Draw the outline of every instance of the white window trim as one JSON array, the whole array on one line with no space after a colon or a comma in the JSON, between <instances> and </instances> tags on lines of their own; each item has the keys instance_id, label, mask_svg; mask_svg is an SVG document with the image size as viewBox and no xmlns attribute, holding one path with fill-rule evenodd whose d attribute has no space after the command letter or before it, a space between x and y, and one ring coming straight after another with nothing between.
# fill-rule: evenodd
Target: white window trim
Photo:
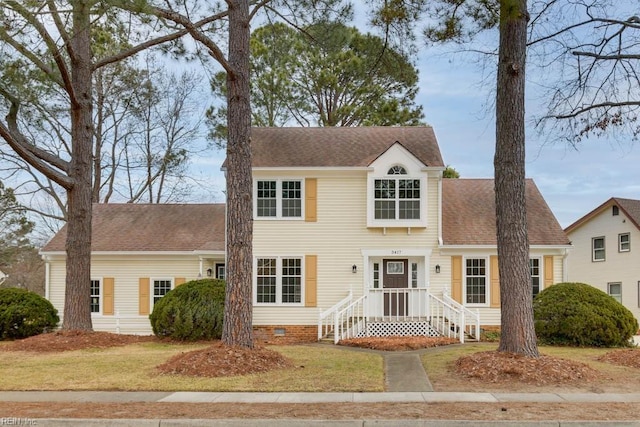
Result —
<instances>
[{"instance_id":1,"label":"white window trim","mask_svg":"<svg viewBox=\"0 0 640 427\"><path fill-rule=\"evenodd\" d=\"M463 296L464 306L471 307L490 307L491 295L490 296L491 286L491 272L490 257L483 255L479 255L477 256L464 256L462 268L463 268L462 277ZM466 261L469 259L485 259L485 303L467 303L467 278ZM478 276L472 276L475 277L480 277Z\"/></svg>"},{"instance_id":2,"label":"white window trim","mask_svg":"<svg viewBox=\"0 0 640 427\"><path fill-rule=\"evenodd\" d=\"M622 282L608 282L607 285L607 294L615 299L622 304ZM611 292L611 285L618 285L620 290L620 293L615 295L619 296L619 301Z\"/></svg>"},{"instance_id":3,"label":"white window trim","mask_svg":"<svg viewBox=\"0 0 640 427\"><path fill-rule=\"evenodd\" d=\"M306 276L305 267L305 255L285 255L281 256L269 255L264 255L262 256L254 256L253 263L253 305L259 307L305 307L305 280ZM257 267L258 259L265 259L268 258L276 259L276 303L258 303L257 298L257 273L258 269ZM301 288L300 303L282 303L282 259L300 259L301 263Z\"/></svg>"},{"instance_id":4,"label":"white window trim","mask_svg":"<svg viewBox=\"0 0 640 427\"><path fill-rule=\"evenodd\" d=\"M175 282L174 278L166 277L152 277L151 276L149 285L150 287L149 291L150 297L150 311L153 311L155 294L154 293L154 285L155 281L170 281L171 285L170 290L173 290L175 287Z\"/></svg>"},{"instance_id":5,"label":"white window trim","mask_svg":"<svg viewBox=\"0 0 640 427\"><path fill-rule=\"evenodd\" d=\"M103 311L104 296L103 285L103 279L104 278L101 277L97 278L92 278L89 280L94 281L98 281L99 283L99 311L97 312L91 312L92 317L93 316L98 316L102 315Z\"/></svg>"},{"instance_id":6,"label":"white window trim","mask_svg":"<svg viewBox=\"0 0 640 427\"><path fill-rule=\"evenodd\" d=\"M628 232L624 233L619 233L618 236L618 252L630 252L630 233ZM626 244L627 242L628 248L626 249L622 249L622 236L627 236L628 238Z\"/></svg>"},{"instance_id":7,"label":"white window trim","mask_svg":"<svg viewBox=\"0 0 640 427\"><path fill-rule=\"evenodd\" d=\"M593 237L591 240L591 248L592 262L602 262L606 261L606 240L604 236L599 236L597 237ZM597 250L601 250L604 251L604 257L601 259L596 259L595 256L596 251L595 244L595 240L598 239L602 239L603 241L603 248Z\"/></svg>"},{"instance_id":8,"label":"white window trim","mask_svg":"<svg viewBox=\"0 0 640 427\"><path fill-rule=\"evenodd\" d=\"M305 178L296 177L284 178L254 178L253 183L253 216L254 220L262 220L271 221L275 220L296 221L305 220L305 202L306 198L305 189ZM300 181L301 190L301 215L298 217L288 217L282 216L282 183L285 181ZM258 216L257 211L258 199L257 194L259 181L276 181L276 216Z\"/></svg>"},{"instance_id":9,"label":"white window trim","mask_svg":"<svg viewBox=\"0 0 640 427\"><path fill-rule=\"evenodd\" d=\"M539 285L538 290L538 294L544 290L544 261L542 257L540 256L530 256L529 258L530 260L534 259L538 260L538 275L535 277L538 277ZM533 292L533 283L531 283L532 287L532 294Z\"/></svg>"},{"instance_id":10,"label":"white window trim","mask_svg":"<svg viewBox=\"0 0 640 427\"><path fill-rule=\"evenodd\" d=\"M396 228L413 227L427 227L427 206L428 178L425 176L418 176L410 174L404 175L377 175L369 174L367 184L367 227L374 227ZM420 219L375 219L375 191L374 186L377 179L392 179L397 180L401 179L412 180L420 180ZM396 205L396 212L398 208ZM395 200L398 201L397 197Z\"/></svg>"}]
</instances>

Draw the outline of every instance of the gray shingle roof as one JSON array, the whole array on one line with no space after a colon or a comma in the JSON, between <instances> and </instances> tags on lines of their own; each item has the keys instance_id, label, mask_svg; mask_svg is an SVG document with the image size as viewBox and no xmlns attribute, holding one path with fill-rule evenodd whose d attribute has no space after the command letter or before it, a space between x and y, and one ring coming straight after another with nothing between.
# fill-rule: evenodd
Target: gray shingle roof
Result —
<instances>
[{"instance_id":1,"label":"gray shingle roof","mask_svg":"<svg viewBox=\"0 0 640 427\"><path fill-rule=\"evenodd\" d=\"M493 179L443 179L442 213L443 225L443 244L448 245L496 245L495 189ZM545 201L532 179L526 179L527 220L529 245L569 245L569 240Z\"/></svg>"},{"instance_id":2,"label":"gray shingle roof","mask_svg":"<svg viewBox=\"0 0 640 427\"><path fill-rule=\"evenodd\" d=\"M225 204L95 204L93 208L92 233L92 251L192 251L196 250L211 251L225 251ZM42 252L65 251L66 224L42 250Z\"/></svg>"},{"instance_id":3,"label":"gray shingle roof","mask_svg":"<svg viewBox=\"0 0 640 427\"><path fill-rule=\"evenodd\" d=\"M318 128L302 127L253 127L251 136L252 142L253 167L367 167L395 143L399 143L427 166L440 167L444 166L436 137L432 128L427 125L417 127L322 127Z\"/></svg>"}]
</instances>

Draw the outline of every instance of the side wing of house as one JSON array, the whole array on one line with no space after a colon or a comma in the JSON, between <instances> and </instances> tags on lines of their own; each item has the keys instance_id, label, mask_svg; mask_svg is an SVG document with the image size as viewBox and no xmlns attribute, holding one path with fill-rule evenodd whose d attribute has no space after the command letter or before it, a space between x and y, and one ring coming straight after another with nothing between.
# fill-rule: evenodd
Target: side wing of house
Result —
<instances>
[{"instance_id":1,"label":"side wing of house","mask_svg":"<svg viewBox=\"0 0 640 427\"><path fill-rule=\"evenodd\" d=\"M90 291L86 300L90 307L94 330L134 334L152 334L152 329L149 320L154 304L170 290L188 281L207 276L224 278L224 205L94 205ZM40 251L46 263L45 290L46 296L57 309L62 319L64 315L66 260L64 249L65 228L64 228Z\"/></svg>"},{"instance_id":2,"label":"side wing of house","mask_svg":"<svg viewBox=\"0 0 640 427\"><path fill-rule=\"evenodd\" d=\"M497 253L493 179L448 179L443 182L443 243L434 261L439 267L440 273L434 281L434 286L468 308L480 314L482 325L487 328L500 326L500 291L499 260ZM528 233L530 245L529 265L531 277L532 297L547 287L566 279L566 260L570 247L568 239L533 182L528 179L526 188Z\"/></svg>"},{"instance_id":3,"label":"side wing of house","mask_svg":"<svg viewBox=\"0 0 640 427\"><path fill-rule=\"evenodd\" d=\"M612 198L567 228L567 233L574 247L568 258L568 281L579 282L591 285L607 293L619 301L640 320L640 231L636 214L640 209L640 201L634 200Z\"/></svg>"}]
</instances>

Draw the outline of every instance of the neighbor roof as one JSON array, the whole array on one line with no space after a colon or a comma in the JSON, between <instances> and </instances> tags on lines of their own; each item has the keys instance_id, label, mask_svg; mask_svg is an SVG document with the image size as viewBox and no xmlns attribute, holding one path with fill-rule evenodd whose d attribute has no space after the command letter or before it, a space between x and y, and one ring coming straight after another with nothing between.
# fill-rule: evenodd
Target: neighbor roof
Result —
<instances>
[{"instance_id":1,"label":"neighbor roof","mask_svg":"<svg viewBox=\"0 0 640 427\"><path fill-rule=\"evenodd\" d=\"M593 210L570 225L565 230L565 232L570 233L586 223L594 217L613 206L618 206L637 228L640 229L640 200L613 197L608 200Z\"/></svg>"},{"instance_id":2,"label":"neighbor roof","mask_svg":"<svg viewBox=\"0 0 640 427\"><path fill-rule=\"evenodd\" d=\"M442 209L443 235L443 245L497 245L496 232L495 200L494 179L443 179ZM528 237L530 245L543 245L562 246L570 244L569 240L539 191L532 179L526 179L526 198Z\"/></svg>"},{"instance_id":3,"label":"neighbor roof","mask_svg":"<svg viewBox=\"0 0 640 427\"><path fill-rule=\"evenodd\" d=\"M93 208L92 231L92 252L131 251L225 251L225 204L95 204ZM65 250L65 245L67 226L65 225L42 250L42 252L56 252Z\"/></svg>"},{"instance_id":4,"label":"neighbor roof","mask_svg":"<svg viewBox=\"0 0 640 427\"><path fill-rule=\"evenodd\" d=\"M443 167L443 162L435 134L431 126L418 126L414 127L255 127L251 130L253 167L367 167L394 144L399 143L426 166Z\"/></svg>"}]
</instances>

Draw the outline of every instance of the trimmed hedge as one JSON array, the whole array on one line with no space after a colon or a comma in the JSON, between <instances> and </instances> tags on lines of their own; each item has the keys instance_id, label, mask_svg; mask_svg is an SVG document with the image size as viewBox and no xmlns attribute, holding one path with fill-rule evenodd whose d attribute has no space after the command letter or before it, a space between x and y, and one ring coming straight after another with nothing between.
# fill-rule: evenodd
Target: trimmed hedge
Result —
<instances>
[{"instance_id":1,"label":"trimmed hedge","mask_svg":"<svg viewBox=\"0 0 640 427\"><path fill-rule=\"evenodd\" d=\"M538 339L544 344L554 344L574 346L613 347L629 346L631 338L638 330L638 322L629 310L606 293L592 286L582 283L559 283L545 289L536 296L533 302L535 328Z\"/></svg>"},{"instance_id":2,"label":"trimmed hedge","mask_svg":"<svg viewBox=\"0 0 640 427\"><path fill-rule=\"evenodd\" d=\"M171 290L154 305L150 318L153 332L157 337L166 337L183 341L189 341L219 339L222 333L225 293L225 281L217 279L202 279L185 283Z\"/></svg>"},{"instance_id":3,"label":"trimmed hedge","mask_svg":"<svg viewBox=\"0 0 640 427\"><path fill-rule=\"evenodd\" d=\"M43 297L33 292L19 288L0 288L0 340L15 339L25 338L54 330L60 321L57 311L49 301Z\"/></svg>"}]
</instances>

